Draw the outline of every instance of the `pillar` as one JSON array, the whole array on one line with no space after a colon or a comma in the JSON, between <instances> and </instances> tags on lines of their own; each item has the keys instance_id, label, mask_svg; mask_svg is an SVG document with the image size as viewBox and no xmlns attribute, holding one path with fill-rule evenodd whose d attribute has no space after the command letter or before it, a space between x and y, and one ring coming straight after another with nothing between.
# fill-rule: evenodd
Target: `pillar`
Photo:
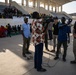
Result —
<instances>
[{"instance_id":1,"label":"pillar","mask_svg":"<svg viewBox=\"0 0 76 75\"><path fill-rule=\"evenodd\" d=\"M51 6L51 10L53 13L53 6Z\"/></svg>"},{"instance_id":2,"label":"pillar","mask_svg":"<svg viewBox=\"0 0 76 75\"><path fill-rule=\"evenodd\" d=\"M8 0L5 0L5 4L7 5L8 4Z\"/></svg>"},{"instance_id":3,"label":"pillar","mask_svg":"<svg viewBox=\"0 0 76 75\"><path fill-rule=\"evenodd\" d=\"M45 9L46 5L44 2L44 7Z\"/></svg>"},{"instance_id":4,"label":"pillar","mask_svg":"<svg viewBox=\"0 0 76 75\"><path fill-rule=\"evenodd\" d=\"M61 13L63 9L61 5Z\"/></svg>"},{"instance_id":5,"label":"pillar","mask_svg":"<svg viewBox=\"0 0 76 75\"><path fill-rule=\"evenodd\" d=\"M30 0L26 0L26 6L29 6L29 3L28 5L29 1Z\"/></svg>"},{"instance_id":6,"label":"pillar","mask_svg":"<svg viewBox=\"0 0 76 75\"><path fill-rule=\"evenodd\" d=\"M37 7L39 14L40 12L40 0L37 0Z\"/></svg>"},{"instance_id":7,"label":"pillar","mask_svg":"<svg viewBox=\"0 0 76 75\"><path fill-rule=\"evenodd\" d=\"M56 5L55 7L55 12L57 12Z\"/></svg>"},{"instance_id":8,"label":"pillar","mask_svg":"<svg viewBox=\"0 0 76 75\"><path fill-rule=\"evenodd\" d=\"M58 13L59 11L59 5L58 7Z\"/></svg>"},{"instance_id":9,"label":"pillar","mask_svg":"<svg viewBox=\"0 0 76 75\"><path fill-rule=\"evenodd\" d=\"M35 9L35 0L33 0L33 6Z\"/></svg>"},{"instance_id":10,"label":"pillar","mask_svg":"<svg viewBox=\"0 0 76 75\"><path fill-rule=\"evenodd\" d=\"M49 9L49 3L50 5L49 0L48 1L48 11Z\"/></svg>"},{"instance_id":11,"label":"pillar","mask_svg":"<svg viewBox=\"0 0 76 75\"><path fill-rule=\"evenodd\" d=\"M20 0L22 1L22 6L24 6L24 0Z\"/></svg>"},{"instance_id":12,"label":"pillar","mask_svg":"<svg viewBox=\"0 0 76 75\"><path fill-rule=\"evenodd\" d=\"M11 4L12 0L9 0L9 4L11 7Z\"/></svg>"}]
</instances>

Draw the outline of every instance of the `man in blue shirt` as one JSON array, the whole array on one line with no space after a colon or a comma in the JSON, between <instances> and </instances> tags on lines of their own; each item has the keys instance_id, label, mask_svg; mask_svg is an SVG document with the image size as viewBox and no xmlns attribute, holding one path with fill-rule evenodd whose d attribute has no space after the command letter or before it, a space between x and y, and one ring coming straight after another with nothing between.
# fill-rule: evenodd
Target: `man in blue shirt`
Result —
<instances>
[{"instance_id":1,"label":"man in blue shirt","mask_svg":"<svg viewBox=\"0 0 76 75\"><path fill-rule=\"evenodd\" d=\"M24 54L32 54L27 50L29 49L30 41L30 35L31 37L30 28L30 24L28 22L28 18L25 17L24 20L25 23L22 25L22 29L23 41L23 52L22 53L25 58L27 56Z\"/></svg>"},{"instance_id":2,"label":"man in blue shirt","mask_svg":"<svg viewBox=\"0 0 76 75\"><path fill-rule=\"evenodd\" d=\"M66 21L65 17L62 17L61 20L62 24L61 22L58 27L59 28L58 37L58 41L57 48L56 57L54 58L55 60L59 59L59 52L61 51L59 51L62 44L63 44L64 51L63 56L63 61L66 61L66 57L67 47L67 43L68 33L70 33L69 30L68 25L64 22Z\"/></svg>"}]
</instances>

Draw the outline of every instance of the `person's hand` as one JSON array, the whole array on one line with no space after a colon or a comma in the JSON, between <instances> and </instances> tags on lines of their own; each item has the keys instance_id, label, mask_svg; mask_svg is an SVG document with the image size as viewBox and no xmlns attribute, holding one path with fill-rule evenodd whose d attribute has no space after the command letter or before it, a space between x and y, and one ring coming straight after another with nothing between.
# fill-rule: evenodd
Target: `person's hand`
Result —
<instances>
[{"instance_id":1,"label":"person's hand","mask_svg":"<svg viewBox=\"0 0 76 75\"><path fill-rule=\"evenodd\" d=\"M76 34L72 34L74 35L72 36L76 38Z\"/></svg>"}]
</instances>

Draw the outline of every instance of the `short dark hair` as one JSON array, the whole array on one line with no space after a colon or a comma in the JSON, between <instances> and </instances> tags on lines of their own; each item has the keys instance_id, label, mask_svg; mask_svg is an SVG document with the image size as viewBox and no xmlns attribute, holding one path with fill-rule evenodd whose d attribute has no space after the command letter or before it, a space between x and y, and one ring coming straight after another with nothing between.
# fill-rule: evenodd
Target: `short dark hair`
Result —
<instances>
[{"instance_id":1,"label":"short dark hair","mask_svg":"<svg viewBox=\"0 0 76 75\"><path fill-rule=\"evenodd\" d=\"M24 17L24 21L29 18Z\"/></svg>"},{"instance_id":2,"label":"short dark hair","mask_svg":"<svg viewBox=\"0 0 76 75\"><path fill-rule=\"evenodd\" d=\"M66 21L66 18L64 17L60 18Z\"/></svg>"},{"instance_id":3,"label":"short dark hair","mask_svg":"<svg viewBox=\"0 0 76 75\"><path fill-rule=\"evenodd\" d=\"M39 13L35 11L35 12L32 13L32 18L35 19L39 19Z\"/></svg>"}]
</instances>

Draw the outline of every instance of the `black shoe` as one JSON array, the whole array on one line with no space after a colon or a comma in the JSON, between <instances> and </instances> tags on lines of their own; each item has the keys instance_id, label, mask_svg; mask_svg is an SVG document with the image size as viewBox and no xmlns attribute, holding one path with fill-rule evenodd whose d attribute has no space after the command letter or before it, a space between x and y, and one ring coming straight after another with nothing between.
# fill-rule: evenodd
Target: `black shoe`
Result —
<instances>
[{"instance_id":1,"label":"black shoe","mask_svg":"<svg viewBox=\"0 0 76 75\"><path fill-rule=\"evenodd\" d=\"M46 50L49 51L48 47Z\"/></svg>"},{"instance_id":2,"label":"black shoe","mask_svg":"<svg viewBox=\"0 0 76 75\"><path fill-rule=\"evenodd\" d=\"M23 54L23 57L25 57L27 56Z\"/></svg>"},{"instance_id":3,"label":"black shoe","mask_svg":"<svg viewBox=\"0 0 76 75\"><path fill-rule=\"evenodd\" d=\"M47 70L43 68L42 67L41 69L36 71L40 72L46 72Z\"/></svg>"},{"instance_id":4,"label":"black shoe","mask_svg":"<svg viewBox=\"0 0 76 75\"><path fill-rule=\"evenodd\" d=\"M51 50L50 52L55 53L55 50Z\"/></svg>"},{"instance_id":5,"label":"black shoe","mask_svg":"<svg viewBox=\"0 0 76 75\"><path fill-rule=\"evenodd\" d=\"M75 59L74 61L70 61L71 64L76 64L76 63Z\"/></svg>"},{"instance_id":6,"label":"black shoe","mask_svg":"<svg viewBox=\"0 0 76 75\"><path fill-rule=\"evenodd\" d=\"M26 51L26 54L30 54L32 53L28 51L27 53Z\"/></svg>"},{"instance_id":7,"label":"black shoe","mask_svg":"<svg viewBox=\"0 0 76 75\"><path fill-rule=\"evenodd\" d=\"M63 61L66 62L66 60L67 59L63 58Z\"/></svg>"},{"instance_id":8,"label":"black shoe","mask_svg":"<svg viewBox=\"0 0 76 75\"><path fill-rule=\"evenodd\" d=\"M60 59L59 58L59 57L55 57L54 60Z\"/></svg>"},{"instance_id":9,"label":"black shoe","mask_svg":"<svg viewBox=\"0 0 76 75\"><path fill-rule=\"evenodd\" d=\"M34 69L37 69L35 66Z\"/></svg>"}]
</instances>

